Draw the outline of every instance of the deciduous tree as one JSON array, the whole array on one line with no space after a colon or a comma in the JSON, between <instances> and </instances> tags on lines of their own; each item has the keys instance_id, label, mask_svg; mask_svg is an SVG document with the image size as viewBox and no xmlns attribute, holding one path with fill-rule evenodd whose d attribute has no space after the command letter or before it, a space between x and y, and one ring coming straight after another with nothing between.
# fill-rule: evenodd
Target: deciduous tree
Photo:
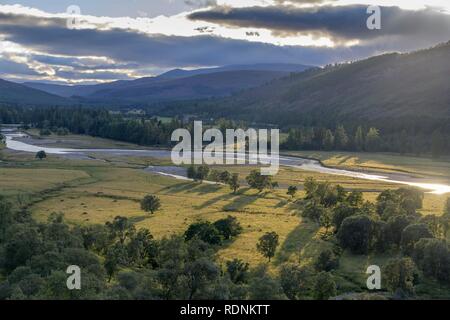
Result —
<instances>
[{"instance_id":1,"label":"deciduous tree","mask_svg":"<svg viewBox=\"0 0 450 320\"><path fill-rule=\"evenodd\" d=\"M154 212L160 209L161 205L160 199L157 196L153 195L146 195L141 201L141 209L152 214L154 214Z\"/></svg>"},{"instance_id":2,"label":"deciduous tree","mask_svg":"<svg viewBox=\"0 0 450 320\"><path fill-rule=\"evenodd\" d=\"M279 237L277 233L275 232L269 232L260 237L258 244L257 242L257 249L264 257L268 258L268 259L270 263L271 258L275 255L276 249L279 243Z\"/></svg>"}]
</instances>

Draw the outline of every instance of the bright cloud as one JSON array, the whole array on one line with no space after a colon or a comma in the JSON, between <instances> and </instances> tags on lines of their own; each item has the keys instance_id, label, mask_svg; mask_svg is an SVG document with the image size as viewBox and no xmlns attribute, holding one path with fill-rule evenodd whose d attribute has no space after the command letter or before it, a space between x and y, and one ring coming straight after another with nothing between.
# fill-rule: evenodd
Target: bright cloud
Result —
<instances>
[{"instance_id":1,"label":"bright cloud","mask_svg":"<svg viewBox=\"0 0 450 320\"><path fill-rule=\"evenodd\" d=\"M194 0L124 1L78 1L81 7L80 22L73 31L66 28L66 20L71 17L65 11L67 1L25 1L2 1L0 8L0 77L16 79L50 80L72 82L101 82L119 79L131 79L143 76L150 76L174 67L194 67L263 62L284 62L310 64L322 64L360 58L392 50L401 51L416 49L450 39L450 34L444 29L447 25L446 15L450 13L450 4L447 0L409 1L382 0L376 1L381 6L397 6L395 17L389 8L385 28L376 35L360 28L365 25L366 14L353 15L355 26L346 16L356 4L374 4L369 0ZM302 11L321 8L324 13L320 16ZM414 17L420 24L409 21L404 17ZM287 25L288 17L294 19Z\"/></svg>"}]
</instances>

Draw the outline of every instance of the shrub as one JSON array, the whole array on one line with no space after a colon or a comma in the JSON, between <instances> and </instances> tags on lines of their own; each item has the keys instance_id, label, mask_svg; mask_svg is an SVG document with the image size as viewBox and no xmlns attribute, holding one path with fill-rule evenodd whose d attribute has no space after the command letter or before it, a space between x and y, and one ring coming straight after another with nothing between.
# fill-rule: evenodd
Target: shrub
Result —
<instances>
[{"instance_id":1,"label":"shrub","mask_svg":"<svg viewBox=\"0 0 450 320\"><path fill-rule=\"evenodd\" d=\"M272 189L275 185L275 184L272 180L272 176L266 176L261 174L259 170L253 170L246 178L248 185L252 188L259 190L260 192L264 190L265 189Z\"/></svg>"},{"instance_id":2,"label":"shrub","mask_svg":"<svg viewBox=\"0 0 450 320\"><path fill-rule=\"evenodd\" d=\"M247 282L249 268L249 264L242 261L242 260L238 259L234 259L231 261L227 261L226 264L226 269L231 281L236 284L243 283Z\"/></svg>"},{"instance_id":3,"label":"shrub","mask_svg":"<svg viewBox=\"0 0 450 320\"><path fill-rule=\"evenodd\" d=\"M337 235L339 241L342 248L348 248L352 253L357 254L367 254L369 249L373 224L371 219L369 217L361 215L346 218L343 222L339 231Z\"/></svg>"},{"instance_id":4,"label":"shrub","mask_svg":"<svg viewBox=\"0 0 450 320\"><path fill-rule=\"evenodd\" d=\"M401 258L399 259L391 259L387 264L384 269L383 276L384 274L384 281L388 290L400 296L406 296L414 294L414 286L417 280L417 272L416 267L413 261L409 258Z\"/></svg>"},{"instance_id":5,"label":"shrub","mask_svg":"<svg viewBox=\"0 0 450 320\"><path fill-rule=\"evenodd\" d=\"M402 249L405 254L410 255L413 249L416 242L423 238L433 238L433 237L427 226L424 224L411 224L403 230L401 238L401 245Z\"/></svg>"},{"instance_id":6,"label":"shrub","mask_svg":"<svg viewBox=\"0 0 450 320\"><path fill-rule=\"evenodd\" d=\"M46 152L42 150L40 151L38 151L35 156L35 158L39 159L40 160L41 160L47 157Z\"/></svg>"},{"instance_id":7,"label":"shrub","mask_svg":"<svg viewBox=\"0 0 450 320\"><path fill-rule=\"evenodd\" d=\"M327 272L320 272L317 276L315 281L314 290L314 298L320 300L326 300L336 295L337 291L336 284L331 274Z\"/></svg>"},{"instance_id":8,"label":"shrub","mask_svg":"<svg viewBox=\"0 0 450 320\"><path fill-rule=\"evenodd\" d=\"M280 271L280 283L284 293L289 299L294 300L300 299L307 296L312 288L312 284L313 272L308 267L300 266L296 264L286 263L281 266Z\"/></svg>"},{"instance_id":9,"label":"shrub","mask_svg":"<svg viewBox=\"0 0 450 320\"><path fill-rule=\"evenodd\" d=\"M318 257L314 265L316 270L320 272L320 271L324 271L328 272L337 268L338 268L339 264L339 257L335 255L335 253L330 249L326 249L321 252Z\"/></svg>"},{"instance_id":10,"label":"shrub","mask_svg":"<svg viewBox=\"0 0 450 320\"><path fill-rule=\"evenodd\" d=\"M209 222L199 222L197 223L191 224L188 228L185 233L185 239L188 241L196 237L201 240L209 244L214 245L219 245L222 243L223 237L214 225Z\"/></svg>"},{"instance_id":11,"label":"shrub","mask_svg":"<svg viewBox=\"0 0 450 320\"><path fill-rule=\"evenodd\" d=\"M415 243L412 254L413 258L417 265L423 272L427 276L433 277L444 284L450 283L450 254L447 243L441 240L424 238Z\"/></svg>"},{"instance_id":12,"label":"shrub","mask_svg":"<svg viewBox=\"0 0 450 320\"><path fill-rule=\"evenodd\" d=\"M223 219L217 220L214 224L215 228L219 231L223 238L227 240L240 234L242 230L242 228L236 217L228 216L229 217Z\"/></svg>"}]
</instances>

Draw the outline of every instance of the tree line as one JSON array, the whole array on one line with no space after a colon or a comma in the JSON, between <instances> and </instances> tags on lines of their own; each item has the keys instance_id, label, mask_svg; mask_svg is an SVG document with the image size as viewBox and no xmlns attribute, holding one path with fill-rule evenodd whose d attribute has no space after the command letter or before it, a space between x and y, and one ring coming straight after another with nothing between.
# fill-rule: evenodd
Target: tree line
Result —
<instances>
[{"instance_id":1,"label":"tree line","mask_svg":"<svg viewBox=\"0 0 450 320\"><path fill-rule=\"evenodd\" d=\"M167 146L171 145L170 136L175 129L182 128L192 129L192 125L185 123L175 118L169 123L164 123L148 116L125 116L117 112L113 113L104 108L70 107L15 107L0 105L0 123L21 123L38 128L43 136L52 133L63 135L70 133L85 134L145 145L160 145ZM401 123L397 128L383 129L359 124L328 126L303 126L286 129L288 136L281 146L285 150L321 150L360 151L375 152L379 151L400 153L432 155L436 158L450 154L449 133L439 127L427 131L403 128ZM240 128L245 129L248 125L242 121L235 121L219 118L211 123L211 126L217 127L223 132L227 129ZM420 129L420 123L415 125Z\"/></svg>"},{"instance_id":2,"label":"tree line","mask_svg":"<svg viewBox=\"0 0 450 320\"><path fill-rule=\"evenodd\" d=\"M339 125L334 131L326 128L318 127L319 128L311 127L293 128L288 131L288 136L286 140L283 144L283 147L289 150L338 150L361 151L379 151L382 144L382 139L380 136L379 130L373 127L366 131L359 125L353 134L349 134L343 125Z\"/></svg>"},{"instance_id":3,"label":"tree line","mask_svg":"<svg viewBox=\"0 0 450 320\"><path fill-rule=\"evenodd\" d=\"M400 153L403 154L407 153L419 155L422 154L430 154L437 159L441 156L450 154L449 138L439 129L434 130L431 135L427 135L415 132L408 132L404 130L394 134L382 134L378 128L372 127L357 126L354 130L347 129L342 125L338 125L334 130L326 127L308 127L292 128L288 130L288 136L281 146L283 148L289 150L319 150L330 151L334 150L343 151L372 152L379 152L379 151Z\"/></svg>"},{"instance_id":4,"label":"tree line","mask_svg":"<svg viewBox=\"0 0 450 320\"><path fill-rule=\"evenodd\" d=\"M162 145L166 146L170 144L171 133L175 130L184 126L179 120L175 119L168 123L163 123L155 118L141 117L126 117L117 113L112 113L105 109L95 108L71 107L49 107L31 108L18 107L14 110L0 106L0 123L15 123L40 129L40 134L47 135L53 133L61 135L65 135L69 132L76 134L82 134L128 142L144 145Z\"/></svg>"}]
</instances>

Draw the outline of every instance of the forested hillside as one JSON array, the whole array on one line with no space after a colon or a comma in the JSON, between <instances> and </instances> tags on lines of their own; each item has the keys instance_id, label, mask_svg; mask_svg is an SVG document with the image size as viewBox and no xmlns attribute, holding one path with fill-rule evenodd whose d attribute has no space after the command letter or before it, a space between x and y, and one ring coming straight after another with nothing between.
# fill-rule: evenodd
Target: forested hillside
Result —
<instances>
[{"instance_id":1,"label":"forested hillside","mask_svg":"<svg viewBox=\"0 0 450 320\"><path fill-rule=\"evenodd\" d=\"M195 107L188 103L184 107L201 113L238 118L266 123L274 123L284 126L315 125L333 126L337 123L349 124L359 120L366 121L385 129L402 126L415 125L427 129L445 126L450 115L450 85L448 80L450 73L450 42L430 49L406 54L387 54L356 62L326 67L322 69L313 69L300 73L294 74L258 88L251 89L227 99L201 104Z\"/></svg>"},{"instance_id":2,"label":"forested hillside","mask_svg":"<svg viewBox=\"0 0 450 320\"><path fill-rule=\"evenodd\" d=\"M13 82L7 81L0 79L0 103L9 103L25 105L31 105L29 104L38 105L66 105L72 103L70 100L51 94L19 84Z\"/></svg>"}]
</instances>

